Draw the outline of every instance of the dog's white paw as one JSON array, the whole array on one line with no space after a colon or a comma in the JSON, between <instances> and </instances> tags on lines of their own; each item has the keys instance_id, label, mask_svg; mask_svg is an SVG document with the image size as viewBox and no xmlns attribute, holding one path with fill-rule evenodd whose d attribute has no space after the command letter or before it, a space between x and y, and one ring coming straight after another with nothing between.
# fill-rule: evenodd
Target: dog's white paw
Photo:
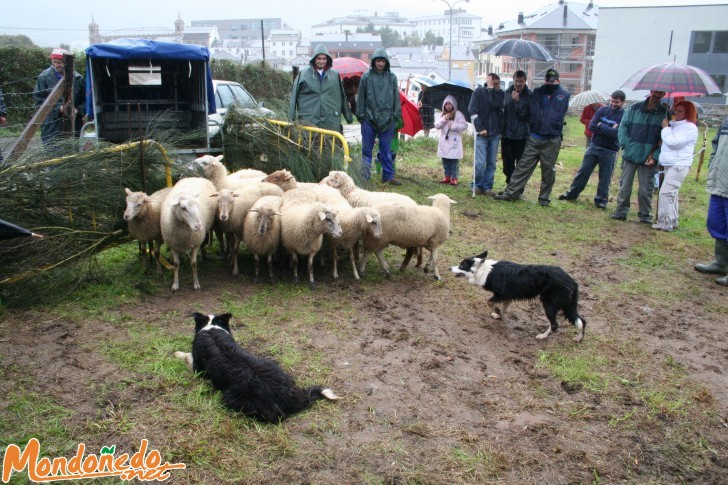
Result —
<instances>
[{"instance_id":1,"label":"dog's white paw","mask_svg":"<svg viewBox=\"0 0 728 485\"><path fill-rule=\"evenodd\" d=\"M497 312L493 312L492 314L491 312L491 317L494 319L501 319L501 314Z\"/></svg>"},{"instance_id":2,"label":"dog's white paw","mask_svg":"<svg viewBox=\"0 0 728 485\"><path fill-rule=\"evenodd\" d=\"M550 328L544 332L536 336L536 339L541 340L546 339L552 332Z\"/></svg>"},{"instance_id":3,"label":"dog's white paw","mask_svg":"<svg viewBox=\"0 0 728 485\"><path fill-rule=\"evenodd\" d=\"M583 334L580 334L573 338L573 341L577 342L581 342L583 338Z\"/></svg>"},{"instance_id":4,"label":"dog's white paw","mask_svg":"<svg viewBox=\"0 0 728 485\"><path fill-rule=\"evenodd\" d=\"M321 394L325 397L330 400L337 400L342 399L334 393L331 389L326 388L321 391Z\"/></svg>"},{"instance_id":5,"label":"dog's white paw","mask_svg":"<svg viewBox=\"0 0 728 485\"><path fill-rule=\"evenodd\" d=\"M186 360L189 354L184 352L179 351L175 351L174 354L175 357L182 360Z\"/></svg>"}]
</instances>

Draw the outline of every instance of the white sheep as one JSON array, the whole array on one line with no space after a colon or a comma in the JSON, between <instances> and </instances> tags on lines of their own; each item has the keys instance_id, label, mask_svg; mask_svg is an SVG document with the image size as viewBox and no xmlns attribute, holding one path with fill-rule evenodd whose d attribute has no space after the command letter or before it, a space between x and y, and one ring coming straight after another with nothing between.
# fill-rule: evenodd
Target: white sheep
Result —
<instances>
[{"instance_id":1,"label":"white sheep","mask_svg":"<svg viewBox=\"0 0 728 485\"><path fill-rule=\"evenodd\" d=\"M373 238L377 239L381 236L382 230L380 214L377 209L368 207L338 209L338 217L342 230L342 235L336 239L327 234L327 239L333 250L333 278L338 280L336 248L343 248L347 253L351 262L353 274L356 280L360 279L356 266L355 253L354 248L356 244L365 234L369 234Z\"/></svg>"},{"instance_id":2,"label":"white sheep","mask_svg":"<svg viewBox=\"0 0 728 485\"><path fill-rule=\"evenodd\" d=\"M234 189L241 187L247 184L253 184L259 182L268 175L263 172L252 169L242 169L231 174L222 162L223 155L216 156L205 155L196 159L195 162L203 168L204 177L212 181L216 188L221 189L227 188Z\"/></svg>"},{"instance_id":3,"label":"white sheep","mask_svg":"<svg viewBox=\"0 0 728 485\"><path fill-rule=\"evenodd\" d=\"M214 221L217 208L217 200L211 197L216 191L214 184L210 181L203 178L192 177L182 179L174 186L162 203L160 219L161 231L163 239L172 252L174 260L174 281L172 287L173 293L179 290L179 276L180 254L191 250L190 258L193 276L193 287L197 290L201 289L197 274L197 253Z\"/></svg>"},{"instance_id":4,"label":"white sheep","mask_svg":"<svg viewBox=\"0 0 728 485\"><path fill-rule=\"evenodd\" d=\"M444 194L437 194L428 198L433 200L433 207L425 206L408 207L397 204L377 206L381 216L382 234L378 239L369 234L365 234L363 255L360 261L359 273L363 274L369 254L375 253L382 269L389 275L388 266L383 256L384 249L389 243L407 249L407 254L401 266L400 272L406 268L416 248L424 247L430 251L430 257L424 268L425 272L432 263L435 279L439 281L440 277L437 265L437 254L439 246L447 240L449 234L450 220L450 205L457 203Z\"/></svg>"},{"instance_id":5,"label":"white sheep","mask_svg":"<svg viewBox=\"0 0 728 485\"><path fill-rule=\"evenodd\" d=\"M298 283L298 255L307 256L309 279L309 285L312 290L316 287L313 274L313 257L321 249L324 232L338 238L341 234L341 227L338 220L336 210L327 207L319 202L308 202L310 203L283 204L281 212L281 243L291 256L294 270L294 283Z\"/></svg>"},{"instance_id":6,"label":"white sheep","mask_svg":"<svg viewBox=\"0 0 728 485\"><path fill-rule=\"evenodd\" d=\"M292 173L286 169L282 169L274 172L264 178L263 181L273 183L280 186L285 192L299 187L310 187L319 184L313 183L302 183L297 181Z\"/></svg>"},{"instance_id":7,"label":"white sheep","mask_svg":"<svg viewBox=\"0 0 728 485\"><path fill-rule=\"evenodd\" d=\"M163 241L161 232L160 221L160 214L162 202L171 190L171 188L165 188L148 195L143 192L133 192L129 189L125 188L126 196L126 207L123 218L127 223L129 233L143 245L148 242L150 253L154 255L158 272L162 272L162 267L160 255L160 249Z\"/></svg>"},{"instance_id":8,"label":"white sheep","mask_svg":"<svg viewBox=\"0 0 728 485\"><path fill-rule=\"evenodd\" d=\"M338 190L344 198L346 198L352 207L373 207L387 203L396 203L405 206L417 206L416 202L408 196L402 194L387 192L374 192L365 190L357 187L352 179L346 172L340 171L331 171L327 177L321 182Z\"/></svg>"},{"instance_id":9,"label":"white sheep","mask_svg":"<svg viewBox=\"0 0 728 485\"><path fill-rule=\"evenodd\" d=\"M243 240L244 222L248 210L253 207L256 201L262 197L270 195L279 196L283 195L282 189L274 184L262 182L257 183L245 186L234 191L229 189L222 189L212 196L217 196L218 218L218 226L225 234L232 235L234 239L230 253L230 261L232 268L232 273L235 277L239 274L238 259L239 244Z\"/></svg>"},{"instance_id":10,"label":"white sheep","mask_svg":"<svg viewBox=\"0 0 728 485\"><path fill-rule=\"evenodd\" d=\"M254 256L254 282L258 282L259 272L259 256L266 256L271 283L275 282L272 265L272 257L278 250L280 244L281 230L281 207L284 200L278 196L264 196L257 200L245 217L243 233L243 237L247 248Z\"/></svg>"}]
</instances>

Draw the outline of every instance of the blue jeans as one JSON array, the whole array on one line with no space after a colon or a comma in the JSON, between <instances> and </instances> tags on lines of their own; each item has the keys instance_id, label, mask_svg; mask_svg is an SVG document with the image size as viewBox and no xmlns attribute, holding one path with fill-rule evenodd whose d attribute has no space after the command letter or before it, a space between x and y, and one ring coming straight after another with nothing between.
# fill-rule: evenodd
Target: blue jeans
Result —
<instances>
[{"instance_id":1,"label":"blue jeans","mask_svg":"<svg viewBox=\"0 0 728 485\"><path fill-rule=\"evenodd\" d=\"M442 158L443 167L445 176L453 179L457 179L459 175L459 159L454 159Z\"/></svg>"},{"instance_id":2,"label":"blue jeans","mask_svg":"<svg viewBox=\"0 0 728 485\"><path fill-rule=\"evenodd\" d=\"M592 143L586 151L581 165L569 189L565 194L568 199L576 199L585 188L591 175L596 167L599 166L598 176L599 178L596 195L594 199L595 204L607 204L609 197L609 191L612 175L616 160L617 152L596 146Z\"/></svg>"},{"instance_id":3,"label":"blue jeans","mask_svg":"<svg viewBox=\"0 0 728 485\"><path fill-rule=\"evenodd\" d=\"M492 136L476 136L475 155L475 162L474 187L481 189L483 192L492 190L496 168L496 160L500 135Z\"/></svg>"},{"instance_id":4,"label":"blue jeans","mask_svg":"<svg viewBox=\"0 0 728 485\"><path fill-rule=\"evenodd\" d=\"M377 129L366 120L362 120L361 124L362 144L362 176L364 180L369 180L371 176L371 166L373 149L375 138L379 138L379 151L382 168L382 181L386 182L394 178L394 170L391 149L391 145L395 132L394 124L387 130L382 131Z\"/></svg>"}]
</instances>

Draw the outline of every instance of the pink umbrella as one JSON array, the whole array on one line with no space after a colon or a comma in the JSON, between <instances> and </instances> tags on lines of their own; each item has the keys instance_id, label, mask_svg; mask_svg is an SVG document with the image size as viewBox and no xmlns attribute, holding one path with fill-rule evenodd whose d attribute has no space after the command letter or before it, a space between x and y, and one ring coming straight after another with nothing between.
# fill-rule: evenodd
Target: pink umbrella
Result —
<instances>
[{"instance_id":1,"label":"pink umbrella","mask_svg":"<svg viewBox=\"0 0 728 485\"><path fill-rule=\"evenodd\" d=\"M360 77L368 70L370 66L360 59L351 57L341 57L339 58L334 58L332 68L338 72L341 79L349 77Z\"/></svg>"},{"instance_id":2,"label":"pink umbrella","mask_svg":"<svg viewBox=\"0 0 728 485\"><path fill-rule=\"evenodd\" d=\"M708 73L694 66L678 64L674 62L655 65L642 69L630 77L622 86L636 90L652 90L668 92L672 96L696 96L715 93L721 93L721 90Z\"/></svg>"}]
</instances>

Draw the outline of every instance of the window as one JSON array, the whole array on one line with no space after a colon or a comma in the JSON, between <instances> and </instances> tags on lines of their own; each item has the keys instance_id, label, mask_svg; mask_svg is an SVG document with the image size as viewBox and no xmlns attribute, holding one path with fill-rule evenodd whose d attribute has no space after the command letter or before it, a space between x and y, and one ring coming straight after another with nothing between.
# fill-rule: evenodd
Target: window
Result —
<instances>
[{"instance_id":1,"label":"window","mask_svg":"<svg viewBox=\"0 0 728 485\"><path fill-rule=\"evenodd\" d=\"M693 45L692 52L696 54L701 54L709 52L711 42L712 32L693 32Z\"/></svg>"},{"instance_id":2,"label":"window","mask_svg":"<svg viewBox=\"0 0 728 485\"><path fill-rule=\"evenodd\" d=\"M728 31L717 31L714 35L713 53L728 53Z\"/></svg>"}]
</instances>

